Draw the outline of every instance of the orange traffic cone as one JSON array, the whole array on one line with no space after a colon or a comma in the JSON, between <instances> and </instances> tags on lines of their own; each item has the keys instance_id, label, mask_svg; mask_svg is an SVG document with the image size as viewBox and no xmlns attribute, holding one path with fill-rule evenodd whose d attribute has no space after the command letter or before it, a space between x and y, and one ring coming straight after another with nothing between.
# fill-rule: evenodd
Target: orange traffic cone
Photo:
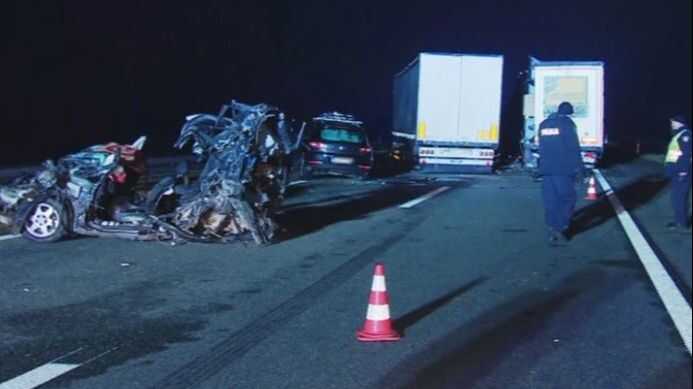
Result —
<instances>
[{"instance_id":1,"label":"orange traffic cone","mask_svg":"<svg viewBox=\"0 0 693 389\"><path fill-rule=\"evenodd\" d=\"M591 201L595 201L599 199L596 186L596 181L594 177L591 177L589 181L589 187L588 185L587 195L585 199Z\"/></svg>"},{"instance_id":2,"label":"orange traffic cone","mask_svg":"<svg viewBox=\"0 0 693 389\"><path fill-rule=\"evenodd\" d=\"M391 342L398 341L402 338L393 327L393 323L390 316L389 297L386 286L385 271L384 265L380 264L376 264L372 289L370 297L367 318L363 329L357 333L357 340L364 342Z\"/></svg>"}]
</instances>

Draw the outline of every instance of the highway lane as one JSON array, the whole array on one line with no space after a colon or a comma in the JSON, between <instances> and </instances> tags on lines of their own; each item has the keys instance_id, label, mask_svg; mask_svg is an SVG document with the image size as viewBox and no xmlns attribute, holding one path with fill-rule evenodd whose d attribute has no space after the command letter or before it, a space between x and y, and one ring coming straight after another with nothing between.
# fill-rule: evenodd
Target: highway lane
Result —
<instances>
[{"instance_id":1,"label":"highway lane","mask_svg":"<svg viewBox=\"0 0 693 389\"><path fill-rule=\"evenodd\" d=\"M118 351L103 365L115 364L165 349L167 344L186 341L194 332L207 327L211 318L228 317L220 327L208 331L231 331L300 290L321 274L307 271L314 264L328 270L346 256L352 255L352 247L343 247L345 242L351 242L351 224L372 226L367 218L370 213L408 201L431 190L422 184L388 186L380 182L362 182L347 180L325 180L292 189L293 195L280 219L286 229L279 243L262 249L251 245L189 245L174 247L158 244L99 239L78 239L50 245L37 245L18 239L2 242L0 250L4 270L0 273L0 299L3 308L0 314L0 383L79 347L87 347L93 355L118 347ZM342 226L325 237L320 231L335 225ZM75 376L95 374L87 369L80 369ZM94 362L90 367L101 372L106 367ZM319 264L322 255L338 260ZM218 338L211 336L208 340L213 343Z\"/></svg>"},{"instance_id":2,"label":"highway lane","mask_svg":"<svg viewBox=\"0 0 693 389\"><path fill-rule=\"evenodd\" d=\"M469 177L441 182L401 179L388 183L335 180L298 186L280 219L287 229L281 242L270 247L189 245L176 247L109 240L81 239L46 247L19 240L0 242L4 269L0 276L0 383L81 348L80 354L64 363L90 362L44 386L51 388L277 388L446 387L457 388L576 388L691 387L690 358L610 207L584 203L577 219L579 233L568 247L556 249L545 245L538 185L523 175L512 175ZM395 345L365 345L355 342L355 332L364 322L373 262L386 263L394 318L406 337ZM640 181L648 172L640 165L632 164L605 171L617 187ZM641 214L662 201L664 187L658 188L632 211ZM435 191L441 194L407 210L398 206ZM690 251L676 263L690 262Z\"/></svg>"}]
</instances>

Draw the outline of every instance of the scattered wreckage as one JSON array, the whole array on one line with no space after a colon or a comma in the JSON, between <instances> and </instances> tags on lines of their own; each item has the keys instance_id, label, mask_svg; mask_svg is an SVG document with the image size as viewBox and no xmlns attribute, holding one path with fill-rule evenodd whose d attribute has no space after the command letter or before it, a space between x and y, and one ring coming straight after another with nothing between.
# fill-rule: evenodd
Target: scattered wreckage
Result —
<instances>
[{"instance_id":1,"label":"scattered wreckage","mask_svg":"<svg viewBox=\"0 0 693 389\"><path fill-rule=\"evenodd\" d=\"M224 243L253 240L258 244L268 244L276 234L277 226L271 216L283 200L293 159L297 157L304 130L295 134L284 114L276 108L263 104L252 106L233 101L223 106L218 115L200 114L188 116L174 147L181 149L189 145L202 168L199 178L191 183L187 163L180 164L175 175L161 180L147 193L136 191L136 184L147 174L143 150L147 138L143 137L131 145L110 144L94 146L54 162L48 160L34 176L21 177L8 186L0 188L0 213L14 231L33 241L54 242L71 235L124 238L133 240L183 242L187 241Z\"/></svg>"}]
</instances>

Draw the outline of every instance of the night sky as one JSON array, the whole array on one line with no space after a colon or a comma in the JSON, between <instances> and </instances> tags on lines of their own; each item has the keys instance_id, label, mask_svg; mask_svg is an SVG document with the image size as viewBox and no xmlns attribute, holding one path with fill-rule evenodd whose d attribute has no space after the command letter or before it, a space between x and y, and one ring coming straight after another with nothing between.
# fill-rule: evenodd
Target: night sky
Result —
<instances>
[{"instance_id":1,"label":"night sky","mask_svg":"<svg viewBox=\"0 0 693 389\"><path fill-rule=\"evenodd\" d=\"M530 54L544 60L605 60L607 67L607 128L613 141L627 141L640 137L665 143L669 116L677 112L691 113L691 0L667 0L637 4L633 1L519 1L515 0L396 1L184 1L180 0L116 1L70 0L62 1L15 0L2 2L3 51L0 78L3 114L0 165L24 164L57 157L95 143L112 141L127 142L144 133L150 137L149 154L168 155L186 114L217 111L221 104L231 99L270 103L303 120L330 109L354 113L366 121L373 134L391 131L392 76L423 50L506 55L503 125L507 150L516 142L521 126L521 88L517 74L526 68Z\"/></svg>"}]
</instances>

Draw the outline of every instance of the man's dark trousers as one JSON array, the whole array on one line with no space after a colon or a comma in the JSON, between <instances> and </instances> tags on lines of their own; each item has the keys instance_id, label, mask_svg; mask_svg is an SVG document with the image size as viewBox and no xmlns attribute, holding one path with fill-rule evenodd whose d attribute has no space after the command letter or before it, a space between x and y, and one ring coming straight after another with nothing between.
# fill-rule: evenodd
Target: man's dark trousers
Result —
<instances>
[{"instance_id":1,"label":"man's dark trousers","mask_svg":"<svg viewBox=\"0 0 693 389\"><path fill-rule=\"evenodd\" d=\"M675 176L672 181L671 199L676 219L676 223L682 226L689 226L689 195L691 188L691 176L689 174L685 176Z\"/></svg>"},{"instance_id":2,"label":"man's dark trousers","mask_svg":"<svg viewBox=\"0 0 693 389\"><path fill-rule=\"evenodd\" d=\"M575 209L577 200L577 196L575 186L576 176L543 176L543 198L544 202L546 223L548 227L557 232L565 232L570 226L571 219Z\"/></svg>"}]
</instances>

